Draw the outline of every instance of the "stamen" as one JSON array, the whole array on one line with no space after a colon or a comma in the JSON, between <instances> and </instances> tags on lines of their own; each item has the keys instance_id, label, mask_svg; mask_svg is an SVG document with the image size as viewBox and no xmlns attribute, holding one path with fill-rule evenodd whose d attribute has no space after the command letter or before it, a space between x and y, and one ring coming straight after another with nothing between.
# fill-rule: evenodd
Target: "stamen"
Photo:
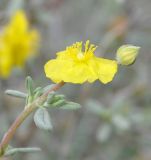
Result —
<instances>
[{"instance_id":1,"label":"stamen","mask_svg":"<svg viewBox=\"0 0 151 160\"><path fill-rule=\"evenodd\" d=\"M88 52L89 48L90 41L88 39L85 44L85 53Z\"/></svg>"},{"instance_id":2,"label":"stamen","mask_svg":"<svg viewBox=\"0 0 151 160\"><path fill-rule=\"evenodd\" d=\"M90 42L88 39L84 45L84 50L83 48L83 44L81 40L81 42L77 42L75 43L71 46L67 47L67 51L72 55L74 56L76 54L77 59L82 60L86 59L84 60L86 60L90 58L93 54L97 47L98 46L93 45L95 44L90 44Z\"/></svg>"},{"instance_id":3,"label":"stamen","mask_svg":"<svg viewBox=\"0 0 151 160\"><path fill-rule=\"evenodd\" d=\"M82 59L84 58L84 55L81 51L79 54L78 52L77 58L81 60Z\"/></svg>"}]
</instances>

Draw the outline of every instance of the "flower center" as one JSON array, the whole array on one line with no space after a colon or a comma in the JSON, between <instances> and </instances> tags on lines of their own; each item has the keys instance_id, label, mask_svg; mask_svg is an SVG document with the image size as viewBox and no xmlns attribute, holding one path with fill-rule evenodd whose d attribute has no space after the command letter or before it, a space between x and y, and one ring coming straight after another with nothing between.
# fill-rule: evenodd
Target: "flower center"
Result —
<instances>
[{"instance_id":1,"label":"flower center","mask_svg":"<svg viewBox=\"0 0 151 160\"><path fill-rule=\"evenodd\" d=\"M66 51L67 51L68 54L69 52L70 57L76 61L80 61L81 62L89 60L94 54L94 50L95 51L97 47L95 45L91 44L90 43L88 39L85 44L84 43L84 47L82 43L83 42L77 42L72 45L72 46L67 47Z\"/></svg>"},{"instance_id":2,"label":"flower center","mask_svg":"<svg viewBox=\"0 0 151 160\"><path fill-rule=\"evenodd\" d=\"M77 57L79 60L83 60L84 58L84 54L81 52L80 51L77 55Z\"/></svg>"}]
</instances>

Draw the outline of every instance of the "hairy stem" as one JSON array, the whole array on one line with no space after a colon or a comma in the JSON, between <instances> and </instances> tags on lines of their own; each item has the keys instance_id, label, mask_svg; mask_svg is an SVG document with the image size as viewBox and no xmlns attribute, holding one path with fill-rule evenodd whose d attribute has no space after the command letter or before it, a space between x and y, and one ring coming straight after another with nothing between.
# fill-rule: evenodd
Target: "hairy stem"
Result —
<instances>
[{"instance_id":1,"label":"hairy stem","mask_svg":"<svg viewBox=\"0 0 151 160\"><path fill-rule=\"evenodd\" d=\"M13 137L16 131L19 127L24 121L38 106L39 105L46 101L47 97L52 91L56 91L62 87L65 83L63 81L55 85L48 91L34 101L34 102L27 106L25 106L25 108L16 119L14 122L5 134L0 144L0 156L3 156L6 148Z\"/></svg>"}]
</instances>

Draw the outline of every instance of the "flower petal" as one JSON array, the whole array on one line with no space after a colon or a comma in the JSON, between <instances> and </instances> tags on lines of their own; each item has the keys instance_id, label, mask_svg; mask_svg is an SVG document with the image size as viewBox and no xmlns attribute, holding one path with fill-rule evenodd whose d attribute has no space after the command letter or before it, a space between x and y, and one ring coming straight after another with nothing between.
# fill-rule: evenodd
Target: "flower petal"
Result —
<instances>
[{"instance_id":1,"label":"flower petal","mask_svg":"<svg viewBox=\"0 0 151 160\"><path fill-rule=\"evenodd\" d=\"M86 81L91 82L91 83L97 79L97 76L91 72L91 71L88 65L84 63L79 63L77 66L77 63L73 63L72 67L71 68L67 68L66 71L66 72L63 77L63 79L65 82L80 83L80 84L86 82Z\"/></svg>"},{"instance_id":2,"label":"flower petal","mask_svg":"<svg viewBox=\"0 0 151 160\"><path fill-rule=\"evenodd\" d=\"M49 78L56 83L58 83L62 81L63 80L62 77L63 79L63 74L66 74L66 70L71 67L71 65L70 61L63 60L59 60L55 59L53 60L51 60L46 63L44 67L46 76L47 77Z\"/></svg>"},{"instance_id":3,"label":"flower petal","mask_svg":"<svg viewBox=\"0 0 151 160\"><path fill-rule=\"evenodd\" d=\"M57 54L57 59L64 60L71 59L71 58L66 51L61 51L55 54Z\"/></svg>"},{"instance_id":4,"label":"flower petal","mask_svg":"<svg viewBox=\"0 0 151 160\"><path fill-rule=\"evenodd\" d=\"M85 51L82 50L82 42L77 42L73 44L73 45L66 48L66 50L57 53L57 58L48 62L45 67L46 76L53 80L53 81L57 83L61 81L73 83L82 83L87 82L87 81L91 83L98 79L105 84L106 83L111 82L117 70L117 62L112 60L105 59L94 56L94 50L97 48L93 45L88 46L89 41L87 41L85 45Z\"/></svg>"},{"instance_id":5,"label":"flower petal","mask_svg":"<svg viewBox=\"0 0 151 160\"><path fill-rule=\"evenodd\" d=\"M74 61L62 60L57 59L55 60L50 60L45 66L45 70L46 76L56 83L58 83L62 81L67 82L78 83L82 83L87 81L92 82L96 80L97 78L97 77L90 69L88 65L84 63L79 63L77 66L77 63L72 62Z\"/></svg>"},{"instance_id":6,"label":"flower petal","mask_svg":"<svg viewBox=\"0 0 151 160\"><path fill-rule=\"evenodd\" d=\"M9 47L5 44L2 43L2 41L0 41L1 45L0 43L0 76L4 77L2 78L7 78L10 74L12 67L12 56L11 56Z\"/></svg>"},{"instance_id":7,"label":"flower petal","mask_svg":"<svg viewBox=\"0 0 151 160\"><path fill-rule=\"evenodd\" d=\"M114 77L117 71L118 66L116 61L112 60L105 59L101 58L93 57L94 58L90 60L89 65L91 66L98 76L98 78L101 82L105 84L113 80Z\"/></svg>"},{"instance_id":8,"label":"flower petal","mask_svg":"<svg viewBox=\"0 0 151 160\"><path fill-rule=\"evenodd\" d=\"M22 10L18 10L13 17L10 23L10 27L11 25L13 28L14 29L18 32L16 33L20 32L18 33L25 31L27 31L28 27L28 20L27 22L25 14Z\"/></svg>"},{"instance_id":9,"label":"flower petal","mask_svg":"<svg viewBox=\"0 0 151 160\"><path fill-rule=\"evenodd\" d=\"M73 61L77 59L76 56L77 58L77 53L75 52L61 51L62 52L58 52L57 55L57 59L68 60ZM74 50L73 49L73 51L74 51Z\"/></svg>"}]
</instances>

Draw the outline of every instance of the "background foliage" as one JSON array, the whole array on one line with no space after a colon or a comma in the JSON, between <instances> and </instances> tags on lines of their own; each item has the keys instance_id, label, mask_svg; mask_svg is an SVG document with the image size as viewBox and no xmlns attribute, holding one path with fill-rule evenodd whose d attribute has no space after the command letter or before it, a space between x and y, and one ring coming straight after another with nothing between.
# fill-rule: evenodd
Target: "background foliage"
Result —
<instances>
[{"instance_id":1,"label":"background foliage","mask_svg":"<svg viewBox=\"0 0 151 160\"><path fill-rule=\"evenodd\" d=\"M150 89L151 67L150 61L151 57L151 53L150 49L151 43L151 1L149 0L70 0L28 0L24 1L18 0L0 0L0 27L2 28L7 21L10 15L18 8L23 8L26 12L32 26L38 28L41 34L41 41L39 47L39 55L35 59L31 59L27 64L23 72L16 69L8 80L0 80L0 139L21 110L23 109L24 103L18 99L14 99L4 95L4 90L8 88L25 91L24 80L27 75L31 75L39 86L45 86L51 82L44 77L43 66L48 59L55 57L55 53L76 41L84 41L89 39L96 44L101 44L96 53L98 56L103 56L114 59L116 50L120 45L128 43L141 46L141 52L135 64L129 67L120 67L117 75L112 83L104 85L99 82L93 84L77 85L66 84L60 92L65 94L67 98L81 104L83 108L76 111L66 111L54 109L51 113L52 122L54 127L52 133L37 130L33 121L29 118L19 130L16 134L12 144L15 146L37 146L41 147L43 151L35 154L18 154L13 158L17 160L21 159L23 160L34 159L39 160L43 159L62 160L139 160L151 160L151 154L151 93Z\"/></svg>"}]
</instances>

